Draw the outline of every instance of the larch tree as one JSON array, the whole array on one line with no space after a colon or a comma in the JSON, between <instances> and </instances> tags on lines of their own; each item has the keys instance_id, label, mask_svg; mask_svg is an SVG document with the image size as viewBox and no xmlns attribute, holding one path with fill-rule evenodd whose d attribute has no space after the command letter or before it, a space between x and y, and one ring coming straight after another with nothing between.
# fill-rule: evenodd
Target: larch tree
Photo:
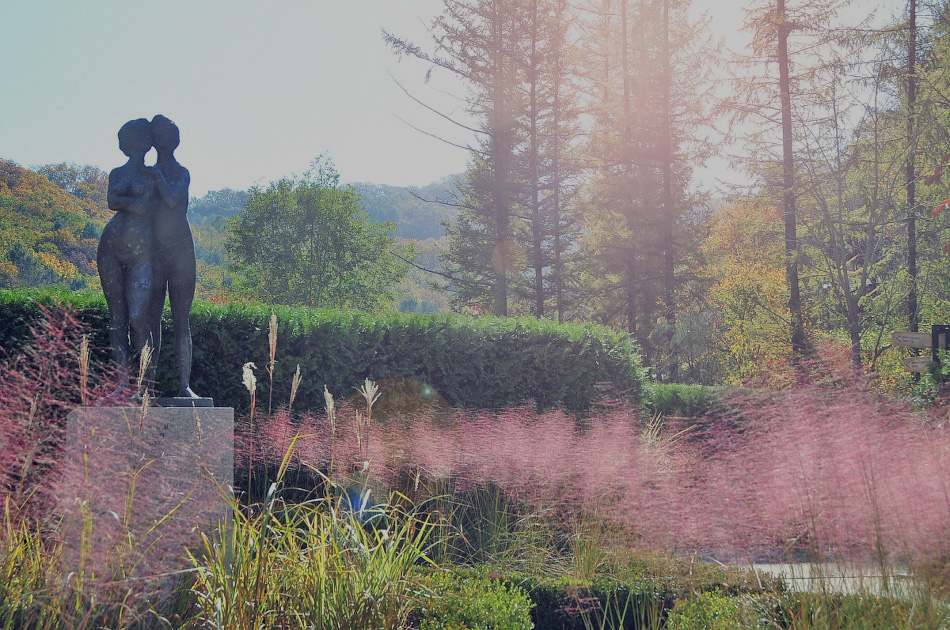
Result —
<instances>
[{"instance_id":1,"label":"larch tree","mask_svg":"<svg viewBox=\"0 0 950 630\"><path fill-rule=\"evenodd\" d=\"M842 4L836 0L763 0L749 10L744 28L752 34L751 54L740 61L746 73L738 80L733 106L739 119L756 130L748 136L747 148L753 157L749 163L750 170L763 178L762 189L766 196L778 190L784 228L790 340L793 356L800 360L808 351L800 276L801 245L797 204L802 191L796 178L796 149L808 119L809 98L814 96L812 77L822 64L823 45L835 35L828 26Z\"/></svg>"},{"instance_id":2,"label":"larch tree","mask_svg":"<svg viewBox=\"0 0 950 630\"><path fill-rule=\"evenodd\" d=\"M702 126L711 126L709 111L713 100L705 61L716 58L714 47L706 35L705 23L690 20L690 2L671 0L599 0L586 5L587 76L593 122L587 145L592 184L588 199L584 242L588 257L595 315L603 322L625 327L642 344L664 378L673 378L677 370L672 345L677 305L678 267L682 268L685 252L683 217L691 214L696 200L690 189L692 168L705 160Z\"/></svg>"},{"instance_id":3,"label":"larch tree","mask_svg":"<svg viewBox=\"0 0 950 630\"><path fill-rule=\"evenodd\" d=\"M492 252L479 252L493 261L490 277L491 311L497 315L508 315L510 278L517 273L513 243L517 186L515 179L515 160L519 139L518 116L523 111L522 66L525 55L524 21L526 0L444 0L444 11L430 26L433 48L428 52L413 43L386 33L386 41L398 55L416 58L430 64L429 72L438 68L461 77L471 89L466 103L468 112L476 122L479 141L472 149L477 155L472 164L477 173L470 170L470 186L480 186L478 194L460 202L462 214L471 225L479 225L491 244Z\"/></svg>"}]
</instances>

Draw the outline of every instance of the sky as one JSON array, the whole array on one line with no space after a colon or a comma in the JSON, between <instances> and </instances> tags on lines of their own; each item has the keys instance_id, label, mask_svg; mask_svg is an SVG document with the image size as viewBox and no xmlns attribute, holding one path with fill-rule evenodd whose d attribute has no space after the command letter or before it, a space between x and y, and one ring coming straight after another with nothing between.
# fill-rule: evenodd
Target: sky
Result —
<instances>
[{"instance_id":1,"label":"sky","mask_svg":"<svg viewBox=\"0 0 950 630\"><path fill-rule=\"evenodd\" d=\"M471 135L434 116L407 96L402 88L449 114L463 116L464 86L450 84L426 85L424 64L396 58L381 39L382 28L420 44L428 43L425 26L440 11L441 0L277 0L273 2L238 0L81 0L0 0L0 157L27 167L60 162L95 165L107 171L126 161L117 146L116 133L126 120L164 114L179 124L182 142L175 155L191 172L191 195L226 187L242 189L306 171L313 158L325 153L333 160L344 182L360 181L403 186L423 186L444 176L465 171L467 152L422 133L417 128L463 145L473 142ZM739 0L696 0L711 7L717 30L733 40L742 15ZM898 0L859 0L859 6L882 3L900 6Z\"/></svg>"}]
</instances>

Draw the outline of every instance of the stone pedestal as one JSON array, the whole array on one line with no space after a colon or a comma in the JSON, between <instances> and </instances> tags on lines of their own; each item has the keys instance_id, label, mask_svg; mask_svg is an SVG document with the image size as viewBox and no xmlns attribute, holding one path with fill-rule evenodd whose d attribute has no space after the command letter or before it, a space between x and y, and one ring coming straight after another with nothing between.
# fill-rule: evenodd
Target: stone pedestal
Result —
<instances>
[{"instance_id":1,"label":"stone pedestal","mask_svg":"<svg viewBox=\"0 0 950 630\"><path fill-rule=\"evenodd\" d=\"M90 407L78 409L68 414L59 501L62 518L60 533L65 546L63 559L66 571L78 571L88 579L103 580L149 577L184 569L185 548L196 549L201 545L200 531L212 537L218 527L227 527L231 518L230 498L233 492L233 409L216 407L152 407Z\"/></svg>"}]
</instances>

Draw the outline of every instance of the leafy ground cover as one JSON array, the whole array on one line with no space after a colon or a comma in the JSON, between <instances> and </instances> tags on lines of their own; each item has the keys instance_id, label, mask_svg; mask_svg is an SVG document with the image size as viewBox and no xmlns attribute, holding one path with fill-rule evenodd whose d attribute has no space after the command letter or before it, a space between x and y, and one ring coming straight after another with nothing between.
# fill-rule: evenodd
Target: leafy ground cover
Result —
<instances>
[{"instance_id":1,"label":"leafy ground cover","mask_svg":"<svg viewBox=\"0 0 950 630\"><path fill-rule=\"evenodd\" d=\"M368 380L352 399L337 401L327 392L324 413L294 411L292 393L269 395L268 382L247 381L253 412L240 423L232 526L198 529L192 540L160 540L158 549L181 557L180 570L132 579L120 562L94 574L66 570L53 493L64 410L109 388L107 373L89 367L81 329L68 315L51 315L35 333L34 351L1 365L0 468L4 507L0 543L0 627L13 628L737 628L944 628L950 621L947 586L950 532L950 448L945 419L880 396L830 356L788 373L784 389L725 390L703 405L702 415L665 414L604 399L585 416L528 406L489 411L454 409L410 400ZM806 559L878 564L883 572L910 571L914 579L889 581L885 593L790 592L777 580L712 564L708 560ZM272 361L278 348L275 327L270 345Z\"/></svg>"}]
</instances>

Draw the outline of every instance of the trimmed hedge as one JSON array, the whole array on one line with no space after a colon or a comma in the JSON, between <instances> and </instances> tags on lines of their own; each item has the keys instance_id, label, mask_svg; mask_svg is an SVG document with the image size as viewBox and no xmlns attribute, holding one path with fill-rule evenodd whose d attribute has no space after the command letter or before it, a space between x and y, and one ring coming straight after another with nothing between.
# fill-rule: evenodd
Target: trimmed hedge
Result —
<instances>
[{"instance_id":1,"label":"trimmed hedge","mask_svg":"<svg viewBox=\"0 0 950 630\"><path fill-rule=\"evenodd\" d=\"M591 580L580 580L568 576L550 577L517 573L493 574L501 583L524 590L532 601L531 616L535 630L589 630L593 628L612 628L627 630L637 630L661 627L678 601L697 593L713 592L731 596L743 594L757 596L773 592L774 583L770 583L764 588L750 582L727 585L714 579L692 579L688 582L681 578L639 578L620 580L613 577L599 576ZM452 568L459 577L481 573L476 568Z\"/></svg>"},{"instance_id":2,"label":"trimmed hedge","mask_svg":"<svg viewBox=\"0 0 950 630\"><path fill-rule=\"evenodd\" d=\"M584 411L606 390L639 403L644 376L634 343L627 334L597 325L563 324L531 318L505 318L363 312L284 307L253 303L213 304L196 300L191 319L194 348L192 386L198 394L213 396L217 405L246 409L249 396L242 383L241 365L249 361L258 365L258 404L268 396L268 320L273 310L279 323L273 404L286 404L294 371L299 363L303 377L294 409L322 409L324 384L340 400L351 396L364 379L410 379L426 391L433 390L450 405L474 408L498 408L534 401L539 408L562 407L571 411ZM94 332L91 341L102 357L108 357L107 308L103 297L87 292L73 293L63 289L0 291L0 348L14 354L29 337L29 325L42 315L40 306L67 305ZM161 392L173 392L176 384L170 319L166 308L158 379Z\"/></svg>"},{"instance_id":3,"label":"trimmed hedge","mask_svg":"<svg viewBox=\"0 0 950 630\"><path fill-rule=\"evenodd\" d=\"M627 583L605 578L599 578L589 582L576 581L565 577L554 579L525 576L519 577L514 576L507 578L528 592L533 603L532 620L537 630L586 630L591 627L621 628L631 630L655 627L674 604L676 595L669 585L646 580Z\"/></svg>"}]
</instances>

